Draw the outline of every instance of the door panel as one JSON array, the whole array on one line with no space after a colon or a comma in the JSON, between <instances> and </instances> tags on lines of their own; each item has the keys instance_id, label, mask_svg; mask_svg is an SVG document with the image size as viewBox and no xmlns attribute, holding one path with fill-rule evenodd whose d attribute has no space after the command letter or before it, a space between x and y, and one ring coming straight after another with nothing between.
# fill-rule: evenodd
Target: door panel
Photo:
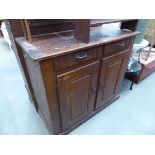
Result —
<instances>
[{"instance_id":1,"label":"door panel","mask_svg":"<svg viewBox=\"0 0 155 155\"><path fill-rule=\"evenodd\" d=\"M109 97L114 94L114 90L118 76L119 71L121 64L121 60L117 60L119 61L113 62L108 64L105 72L106 77L102 82L106 84L104 85L103 83L104 87L104 91L105 90L103 94L103 100ZM105 65L103 62L102 66Z\"/></svg>"},{"instance_id":2,"label":"door panel","mask_svg":"<svg viewBox=\"0 0 155 155\"><path fill-rule=\"evenodd\" d=\"M99 62L96 62L92 63L77 69L57 76L58 87L58 91L60 107L61 116L62 122L62 127L64 131L88 115L94 110L95 102L96 91L97 87L97 83L99 68Z\"/></svg>"},{"instance_id":3,"label":"door panel","mask_svg":"<svg viewBox=\"0 0 155 155\"><path fill-rule=\"evenodd\" d=\"M118 88L120 88L121 82L125 72L125 68L127 67L128 58L127 53L129 53L130 52L126 51L119 54L106 58L102 60L102 64L100 76L99 87L98 86L97 100L95 109L97 109L103 106L115 96L116 96L118 92Z\"/></svg>"},{"instance_id":4,"label":"door panel","mask_svg":"<svg viewBox=\"0 0 155 155\"><path fill-rule=\"evenodd\" d=\"M88 93L84 94L86 93L84 92L89 92L90 86L90 74L87 75L82 77L76 80L73 80L70 85L71 91L70 89L71 94L71 98L70 96L71 102L70 100L71 104L71 120L75 120L74 119L82 114L87 111L88 107L89 94ZM79 102L79 95L80 97L80 105ZM81 89L82 87L82 91Z\"/></svg>"}]
</instances>

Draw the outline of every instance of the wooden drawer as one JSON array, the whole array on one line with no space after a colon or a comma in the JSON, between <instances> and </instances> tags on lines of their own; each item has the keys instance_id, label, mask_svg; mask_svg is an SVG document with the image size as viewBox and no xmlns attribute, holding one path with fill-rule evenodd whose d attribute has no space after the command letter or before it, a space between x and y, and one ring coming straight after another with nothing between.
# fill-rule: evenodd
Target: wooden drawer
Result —
<instances>
[{"instance_id":1,"label":"wooden drawer","mask_svg":"<svg viewBox=\"0 0 155 155\"><path fill-rule=\"evenodd\" d=\"M108 44L104 46L104 56L112 55L113 54L124 51L130 48L130 39L128 38L126 39L125 39L113 42Z\"/></svg>"},{"instance_id":2,"label":"wooden drawer","mask_svg":"<svg viewBox=\"0 0 155 155\"><path fill-rule=\"evenodd\" d=\"M92 60L98 58L102 56L102 47L94 47L96 48L82 50L74 53L69 54L55 58L54 59L54 65L55 71L59 71L68 67L69 67L85 62L89 60Z\"/></svg>"}]
</instances>

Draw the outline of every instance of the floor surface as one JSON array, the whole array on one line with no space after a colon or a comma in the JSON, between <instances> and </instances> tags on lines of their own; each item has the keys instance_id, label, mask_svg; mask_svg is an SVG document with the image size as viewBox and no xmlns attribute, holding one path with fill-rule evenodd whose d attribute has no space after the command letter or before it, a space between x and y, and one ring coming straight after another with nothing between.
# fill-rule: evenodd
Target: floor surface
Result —
<instances>
[{"instance_id":1,"label":"floor surface","mask_svg":"<svg viewBox=\"0 0 155 155\"><path fill-rule=\"evenodd\" d=\"M129 91L130 81L124 80L120 96L118 100L86 122L76 129L69 134L71 135L106 135L104 134L112 135L116 134L123 135L121 134L132 135L155 135L155 73L154 73L138 85L134 85L133 90ZM30 101L28 95L24 86L24 82L14 54L14 53L10 51L8 46L5 44L4 40L0 38L0 135L34 135L49 134L43 122L33 106Z\"/></svg>"}]
</instances>

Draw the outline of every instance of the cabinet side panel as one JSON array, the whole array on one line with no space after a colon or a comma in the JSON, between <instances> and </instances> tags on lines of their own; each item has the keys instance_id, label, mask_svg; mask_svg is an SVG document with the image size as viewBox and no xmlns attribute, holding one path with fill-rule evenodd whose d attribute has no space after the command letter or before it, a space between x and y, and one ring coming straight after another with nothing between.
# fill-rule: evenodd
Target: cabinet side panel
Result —
<instances>
[{"instance_id":1,"label":"cabinet side panel","mask_svg":"<svg viewBox=\"0 0 155 155\"><path fill-rule=\"evenodd\" d=\"M34 94L36 98L39 112L45 123L45 124L47 127L50 133L50 134L54 134L53 129L53 127L50 114L48 105L46 97L45 89L43 83L41 75L40 67L38 62L35 62L30 58L26 55L24 55L24 57L30 78L34 92Z\"/></svg>"},{"instance_id":2,"label":"cabinet side panel","mask_svg":"<svg viewBox=\"0 0 155 155\"><path fill-rule=\"evenodd\" d=\"M54 70L53 61L50 59L42 61L40 63L41 72L42 76L42 80L44 84L46 96L48 104L50 111L51 118L53 126L54 134L60 134L62 130L61 126L61 122L59 106L58 102L57 89L56 76Z\"/></svg>"}]
</instances>

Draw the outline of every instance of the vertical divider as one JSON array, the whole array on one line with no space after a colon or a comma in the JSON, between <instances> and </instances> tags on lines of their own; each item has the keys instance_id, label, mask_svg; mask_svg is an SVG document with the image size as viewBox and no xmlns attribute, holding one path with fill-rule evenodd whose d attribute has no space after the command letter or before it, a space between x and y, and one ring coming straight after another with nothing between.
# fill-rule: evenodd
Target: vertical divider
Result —
<instances>
[{"instance_id":1,"label":"vertical divider","mask_svg":"<svg viewBox=\"0 0 155 155\"><path fill-rule=\"evenodd\" d=\"M90 19L78 19L73 21L74 29L74 38L83 42L88 43L89 43L90 29Z\"/></svg>"}]
</instances>

